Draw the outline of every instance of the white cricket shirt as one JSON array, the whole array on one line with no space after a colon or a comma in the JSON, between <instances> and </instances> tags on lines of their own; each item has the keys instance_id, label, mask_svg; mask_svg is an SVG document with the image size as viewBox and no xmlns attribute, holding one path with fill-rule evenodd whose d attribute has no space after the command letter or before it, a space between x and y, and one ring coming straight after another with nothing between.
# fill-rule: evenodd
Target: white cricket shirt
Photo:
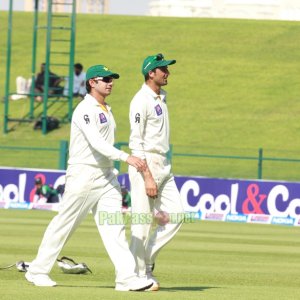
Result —
<instances>
[{"instance_id":1,"label":"white cricket shirt","mask_svg":"<svg viewBox=\"0 0 300 300\"><path fill-rule=\"evenodd\" d=\"M109 168L114 166L112 160L121 160L126 161L129 155L124 152L119 150L113 146L114 142L116 125L110 106L107 106L108 111L103 110L96 99L89 94L87 94L83 100L77 106L73 114L71 126L70 144L68 165L85 164L94 166L98 166L102 168Z\"/></svg>"},{"instance_id":2,"label":"white cricket shirt","mask_svg":"<svg viewBox=\"0 0 300 300\"><path fill-rule=\"evenodd\" d=\"M130 105L130 111L129 115L131 131L129 145L133 155L145 159L145 152L151 152L165 154L169 151L169 122L168 111L166 103L166 92L162 89L160 95L158 95L148 86L144 83L142 87L133 98Z\"/></svg>"}]
</instances>

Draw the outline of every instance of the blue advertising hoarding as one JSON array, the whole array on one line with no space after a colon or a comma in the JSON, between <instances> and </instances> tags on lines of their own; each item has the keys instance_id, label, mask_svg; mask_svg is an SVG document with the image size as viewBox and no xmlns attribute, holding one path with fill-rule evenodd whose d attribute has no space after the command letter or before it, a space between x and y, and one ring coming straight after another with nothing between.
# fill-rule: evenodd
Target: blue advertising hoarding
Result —
<instances>
[{"instance_id":1,"label":"blue advertising hoarding","mask_svg":"<svg viewBox=\"0 0 300 300\"><path fill-rule=\"evenodd\" d=\"M244 222L289 225L300 225L300 183L296 182L256 180L230 179L199 177L175 176L175 181L180 193L183 204L186 212L192 212L198 219L238 222ZM34 183L35 178L40 177L43 182L56 188L58 186L65 183L65 171L54 170L9 168L0 168L0 208L41 209L50 209L57 210L57 204L34 203L35 186ZM123 174L118 176L119 182L129 188L129 183L128 174Z\"/></svg>"}]
</instances>

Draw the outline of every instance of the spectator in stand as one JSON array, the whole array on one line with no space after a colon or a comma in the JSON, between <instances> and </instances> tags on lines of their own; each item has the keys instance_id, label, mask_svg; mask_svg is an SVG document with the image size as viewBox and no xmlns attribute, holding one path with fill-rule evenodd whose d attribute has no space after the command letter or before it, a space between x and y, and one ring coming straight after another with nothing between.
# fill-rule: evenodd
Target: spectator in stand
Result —
<instances>
[{"instance_id":1,"label":"spectator in stand","mask_svg":"<svg viewBox=\"0 0 300 300\"><path fill-rule=\"evenodd\" d=\"M74 97L78 97L81 99L83 99L87 92L86 93L85 82L86 74L83 70L83 65L79 63L76 63L74 66L73 89L73 95ZM65 78L65 81L66 80L63 94L66 96L68 95L69 89L69 83L68 78Z\"/></svg>"},{"instance_id":2,"label":"spectator in stand","mask_svg":"<svg viewBox=\"0 0 300 300\"><path fill-rule=\"evenodd\" d=\"M49 79L48 94L51 95L58 95L62 94L63 90L63 89L64 88L59 85L60 83L63 79L56 74L52 72L49 69ZM45 72L46 64L42 62L40 71L37 75L35 81L35 86L34 93L37 94L41 94L44 92L45 86L44 79L45 81ZM36 95L34 99L38 102L42 102L43 99L43 95Z\"/></svg>"}]
</instances>

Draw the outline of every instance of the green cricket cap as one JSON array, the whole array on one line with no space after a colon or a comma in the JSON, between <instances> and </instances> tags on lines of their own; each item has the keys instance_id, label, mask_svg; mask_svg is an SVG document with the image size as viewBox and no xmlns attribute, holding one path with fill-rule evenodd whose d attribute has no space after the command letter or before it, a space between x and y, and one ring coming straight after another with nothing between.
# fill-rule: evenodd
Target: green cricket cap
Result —
<instances>
[{"instance_id":1,"label":"green cricket cap","mask_svg":"<svg viewBox=\"0 0 300 300\"><path fill-rule=\"evenodd\" d=\"M89 68L86 73L86 80L97 77L112 77L116 79L117 79L120 77L118 73L113 72L103 65L94 65Z\"/></svg>"},{"instance_id":2,"label":"green cricket cap","mask_svg":"<svg viewBox=\"0 0 300 300\"><path fill-rule=\"evenodd\" d=\"M171 65L176 63L176 60L165 60L163 54L159 53L159 54L151 56L148 56L144 61L142 67L142 74L145 75L150 71L156 69L154 68L161 67Z\"/></svg>"}]
</instances>

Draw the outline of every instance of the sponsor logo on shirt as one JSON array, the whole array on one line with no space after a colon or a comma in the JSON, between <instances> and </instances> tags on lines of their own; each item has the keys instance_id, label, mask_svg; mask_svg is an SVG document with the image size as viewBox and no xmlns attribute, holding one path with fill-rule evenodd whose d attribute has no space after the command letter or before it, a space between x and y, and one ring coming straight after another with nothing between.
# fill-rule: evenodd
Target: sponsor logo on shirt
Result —
<instances>
[{"instance_id":1,"label":"sponsor logo on shirt","mask_svg":"<svg viewBox=\"0 0 300 300\"><path fill-rule=\"evenodd\" d=\"M136 113L135 118L135 123L140 123L140 113Z\"/></svg>"},{"instance_id":2,"label":"sponsor logo on shirt","mask_svg":"<svg viewBox=\"0 0 300 300\"><path fill-rule=\"evenodd\" d=\"M102 124L107 122L107 121L106 117L104 113L100 113L99 115L100 123Z\"/></svg>"},{"instance_id":3,"label":"sponsor logo on shirt","mask_svg":"<svg viewBox=\"0 0 300 300\"><path fill-rule=\"evenodd\" d=\"M89 125L90 121L89 117L86 113L83 117L87 125L88 123Z\"/></svg>"},{"instance_id":4,"label":"sponsor logo on shirt","mask_svg":"<svg viewBox=\"0 0 300 300\"><path fill-rule=\"evenodd\" d=\"M162 109L158 103L155 107L155 109L157 116L160 116L162 113Z\"/></svg>"}]
</instances>

